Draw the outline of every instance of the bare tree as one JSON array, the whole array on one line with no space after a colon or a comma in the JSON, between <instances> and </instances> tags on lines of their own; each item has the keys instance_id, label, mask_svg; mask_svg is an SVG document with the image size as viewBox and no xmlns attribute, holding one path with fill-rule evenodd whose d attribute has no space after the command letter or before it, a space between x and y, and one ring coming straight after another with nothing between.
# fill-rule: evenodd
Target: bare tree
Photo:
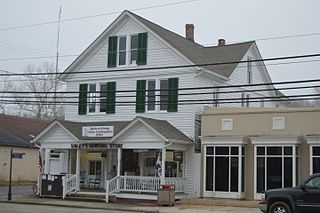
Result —
<instances>
[{"instance_id":1,"label":"bare tree","mask_svg":"<svg viewBox=\"0 0 320 213\"><path fill-rule=\"evenodd\" d=\"M54 90L61 91L62 87L62 83L56 80L56 75L52 74L45 74L48 73L55 73L54 63L43 62L43 63L37 66L33 64L31 65L27 65L25 69L25 73L30 74L25 77L27 81L21 84L17 85L16 91L27 91L32 93L21 95L16 95L15 99L20 109L20 114L26 115L31 117L47 119L53 119L55 115L58 117L63 117L63 108L61 104L59 104L64 98L59 95L55 96ZM42 75L31 75L36 73L42 73Z\"/></svg>"},{"instance_id":2,"label":"bare tree","mask_svg":"<svg viewBox=\"0 0 320 213\"><path fill-rule=\"evenodd\" d=\"M0 78L1 79L0 84L0 112L1 114L5 114L8 113L6 109L8 108L7 104L6 103L7 97L7 93L4 92L12 89L13 88L12 83L9 79L9 78L5 76ZM2 72L7 73L7 71L0 70Z\"/></svg>"}]
</instances>

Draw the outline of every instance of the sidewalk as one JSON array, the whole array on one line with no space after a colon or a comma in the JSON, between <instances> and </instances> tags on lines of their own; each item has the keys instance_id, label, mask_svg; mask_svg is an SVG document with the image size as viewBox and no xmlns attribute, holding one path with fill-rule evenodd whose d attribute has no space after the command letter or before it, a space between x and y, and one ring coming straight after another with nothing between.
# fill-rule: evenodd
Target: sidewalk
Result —
<instances>
[{"instance_id":1,"label":"sidewalk","mask_svg":"<svg viewBox=\"0 0 320 213\"><path fill-rule=\"evenodd\" d=\"M203 199L189 199L182 201L182 203L177 204L173 207L166 207L160 206L153 204L139 204L115 203L93 202L89 202L69 200L65 200L53 198L40 198L28 195L17 195L13 196L11 201L8 201L6 196L0 196L0 203L14 203L25 204L42 205L55 206L66 207L81 208L94 209L115 210L132 212L169 213L195 213L193 212L202 213L212 212L221 213L227 212L229 213L252 212L252 213L259 212L258 208L253 208L256 202L248 201L250 205L243 203L241 207L234 207L235 200L225 200ZM235 201L240 203L243 201Z\"/></svg>"}]
</instances>

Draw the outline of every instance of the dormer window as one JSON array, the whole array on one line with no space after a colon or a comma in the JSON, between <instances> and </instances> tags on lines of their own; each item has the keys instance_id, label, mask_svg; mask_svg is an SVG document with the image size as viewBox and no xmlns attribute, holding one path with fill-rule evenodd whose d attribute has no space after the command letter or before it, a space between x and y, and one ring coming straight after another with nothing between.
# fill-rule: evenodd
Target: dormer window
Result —
<instances>
[{"instance_id":1,"label":"dormer window","mask_svg":"<svg viewBox=\"0 0 320 213\"><path fill-rule=\"evenodd\" d=\"M131 35L131 44L130 59L130 64L136 64L138 53L138 35Z\"/></svg>"},{"instance_id":2,"label":"dormer window","mask_svg":"<svg viewBox=\"0 0 320 213\"><path fill-rule=\"evenodd\" d=\"M109 37L108 44L108 67L112 67L128 65L146 65L147 61L147 44L148 38L147 33L138 33L140 34L127 36L128 35L118 36L113 36Z\"/></svg>"},{"instance_id":3,"label":"dormer window","mask_svg":"<svg viewBox=\"0 0 320 213\"><path fill-rule=\"evenodd\" d=\"M119 55L118 64L121 65L126 65L126 53L127 55L126 48L126 37L124 36L120 37L119 38Z\"/></svg>"}]
</instances>

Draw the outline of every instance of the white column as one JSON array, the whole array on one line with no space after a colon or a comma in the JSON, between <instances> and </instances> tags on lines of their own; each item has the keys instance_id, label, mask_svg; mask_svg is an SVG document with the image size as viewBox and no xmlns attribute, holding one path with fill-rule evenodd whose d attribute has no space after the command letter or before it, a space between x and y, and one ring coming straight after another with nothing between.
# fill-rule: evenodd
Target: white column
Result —
<instances>
[{"instance_id":1,"label":"white column","mask_svg":"<svg viewBox=\"0 0 320 213\"><path fill-rule=\"evenodd\" d=\"M165 169L166 153L166 148L162 148L162 152L161 163L162 163L161 167L162 169L160 181L161 184L165 184Z\"/></svg>"},{"instance_id":2,"label":"white column","mask_svg":"<svg viewBox=\"0 0 320 213\"><path fill-rule=\"evenodd\" d=\"M117 159L117 176L120 176L120 172L121 162L121 148L118 148Z\"/></svg>"},{"instance_id":3,"label":"white column","mask_svg":"<svg viewBox=\"0 0 320 213\"><path fill-rule=\"evenodd\" d=\"M242 171L242 146L238 146L239 151L238 154L239 154L238 161L238 191L239 195L238 196L240 197L238 197L240 200L242 193L242 176L243 178Z\"/></svg>"},{"instance_id":4,"label":"white column","mask_svg":"<svg viewBox=\"0 0 320 213\"><path fill-rule=\"evenodd\" d=\"M76 160L77 158L76 165L76 177L77 175L76 184L76 190L79 191L80 189L80 162L81 152L79 148L77 149L77 153Z\"/></svg>"},{"instance_id":5,"label":"white column","mask_svg":"<svg viewBox=\"0 0 320 213\"><path fill-rule=\"evenodd\" d=\"M293 173L292 171L293 176L292 183L292 187L296 186L296 173L297 175L296 166L296 162L297 164L296 159L296 147L294 144L292 147L293 151L292 149L292 156L293 160L292 158L293 162L292 165L292 169Z\"/></svg>"},{"instance_id":6,"label":"white column","mask_svg":"<svg viewBox=\"0 0 320 213\"><path fill-rule=\"evenodd\" d=\"M45 159L44 170L44 174L48 174L49 172L49 161L50 149L45 149L45 157L44 155Z\"/></svg>"}]
</instances>

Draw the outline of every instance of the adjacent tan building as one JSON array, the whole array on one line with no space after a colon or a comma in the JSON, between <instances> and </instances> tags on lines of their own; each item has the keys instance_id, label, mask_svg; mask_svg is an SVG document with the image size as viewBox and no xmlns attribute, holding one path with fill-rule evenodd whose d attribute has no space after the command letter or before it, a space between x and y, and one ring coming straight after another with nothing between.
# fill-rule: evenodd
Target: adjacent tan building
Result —
<instances>
[{"instance_id":1,"label":"adjacent tan building","mask_svg":"<svg viewBox=\"0 0 320 213\"><path fill-rule=\"evenodd\" d=\"M311 174L320 172L320 108L206 108L202 116L202 129L201 133L202 155L202 171L203 177L201 181L201 191L203 197L219 197L234 198L259 199L262 192L268 189L294 186L300 181Z\"/></svg>"},{"instance_id":2,"label":"adjacent tan building","mask_svg":"<svg viewBox=\"0 0 320 213\"><path fill-rule=\"evenodd\" d=\"M10 152L12 148L13 153L24 153L23 159L13 158L12 161L12 182L36 182L39 172L39 148L34 145L30 143L30 140L41 130L49 123L43 120L27 118L20 117L0 114L0 185L9 182L10 158Z\"/></svg>"}]
</instances>

